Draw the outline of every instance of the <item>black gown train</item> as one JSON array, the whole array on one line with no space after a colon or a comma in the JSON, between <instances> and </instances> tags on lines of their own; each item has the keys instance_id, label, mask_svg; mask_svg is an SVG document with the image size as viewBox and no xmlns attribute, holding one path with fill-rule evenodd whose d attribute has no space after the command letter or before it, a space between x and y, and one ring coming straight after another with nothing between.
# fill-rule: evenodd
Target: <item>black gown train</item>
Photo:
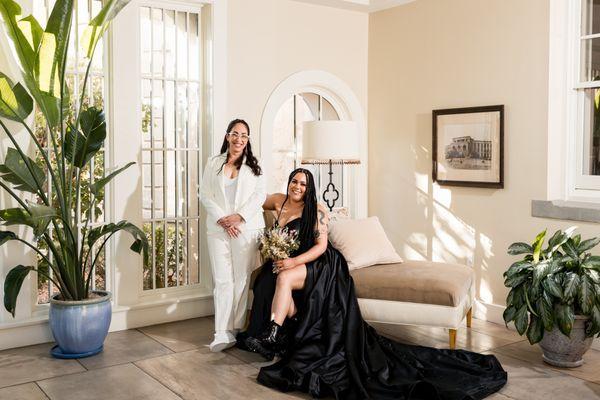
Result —
<instances>
[{"instance_id":1,"label":"black gown train","mask_svg":"<svg viewBox=\"0 0 600 400\"><path fill-rule=\"evenodd\" d=\"M329 244L325 253L312 263L307 264L307 275L304 289L292 293L298 311L296 323L285 356L274 364L261 368L257 379L261 384L284 391L304 391L315 397L334 397L338 399L367 399L462 400L481 399L501 389L507 381L507 374L495 357L462 350L439 349L403 344L381 336L362 319L350 274L344 256ZM244 337L260 335L270 322L271 308L277 275L272 272L272 265L269 261L262 268L253 286L254 297L248 330L239 334L238 343L243 347ZM287 223L288 229L299 229L299 218Z\"/></svg>"}]
</instances>

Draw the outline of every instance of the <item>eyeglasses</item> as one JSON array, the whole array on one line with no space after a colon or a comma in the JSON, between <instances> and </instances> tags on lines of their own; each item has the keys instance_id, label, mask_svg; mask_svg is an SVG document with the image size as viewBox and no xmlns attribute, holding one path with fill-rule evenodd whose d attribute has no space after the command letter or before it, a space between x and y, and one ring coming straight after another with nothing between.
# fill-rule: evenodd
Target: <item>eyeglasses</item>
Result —
<instances>
[{"instance_id":1,"label":"eyeglasses","mask_svg":"<svg viewBox=\"0 0 600 400\"><path fill-rule=\"evenodd\" d=\"M244 133L242 134L241 134L237 132L232 132L234 133L228 133L232 138L236 139L240 139L244 141L248 141L249 137L249 135Z\"/></svg>"}]
</instances>

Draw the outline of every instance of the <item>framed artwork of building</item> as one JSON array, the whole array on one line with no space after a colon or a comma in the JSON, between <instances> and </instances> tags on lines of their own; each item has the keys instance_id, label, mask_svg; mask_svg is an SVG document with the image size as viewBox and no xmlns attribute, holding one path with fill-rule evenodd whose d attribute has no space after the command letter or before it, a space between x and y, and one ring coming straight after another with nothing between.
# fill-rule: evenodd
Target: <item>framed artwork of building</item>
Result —
<instances>
[{"instance_id":1,"label":"framed artwork of building","mask_svg":"<svg viewBox=\"0 0 600 400\"><path fill-rule=\"evenodd\" d=\"M433 169L432 173L433 181L441 185L445 185L490 188L503 188L504 128L504 105L499 105L477 107L433 110L433 127L432 154Z\"/></svg>"}]
</instances>

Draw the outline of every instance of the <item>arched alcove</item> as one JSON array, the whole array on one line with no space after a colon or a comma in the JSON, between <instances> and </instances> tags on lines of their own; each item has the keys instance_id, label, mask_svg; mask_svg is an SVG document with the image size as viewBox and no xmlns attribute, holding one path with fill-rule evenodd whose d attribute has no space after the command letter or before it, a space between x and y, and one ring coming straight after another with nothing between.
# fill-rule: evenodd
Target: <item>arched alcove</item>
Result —
<instances>
[{"instance_id":1,"label":"arched alcove","mask_svg":"<svg viewBox=\"0 0 600 400\"><path fill-rule=\"evenodd\" d=\"M355 217L365 217L367 213L367 177L368 143L366 119L360 102L349 86L343 81L329 72L314 70L297 72L280 83L272 92L265 106L261 120L260 154L264 168L268 176L273 175L275 122L282 107L294 96L307 93L317 95L326 100L336 112L340 120L348 120L355 121L358 126L361 146L361 164L347 167L347 176L345 180L348 185L345 190L349 197L347 202L351 215Z\"/></svg>"}]
</instances>

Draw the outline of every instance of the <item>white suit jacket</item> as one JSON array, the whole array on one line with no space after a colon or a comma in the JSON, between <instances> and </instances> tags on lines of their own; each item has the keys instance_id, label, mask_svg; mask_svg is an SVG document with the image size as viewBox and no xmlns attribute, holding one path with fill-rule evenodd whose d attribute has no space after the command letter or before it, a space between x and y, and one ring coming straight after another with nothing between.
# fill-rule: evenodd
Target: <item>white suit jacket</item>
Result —
<instances>
[{"instance_id":1,"label":"white suit jacket","mask_svg":"<svg viewBox=\"0 0 600 400\"><path fill-rule=\"evenodd\" d=\"M210 158L205 166L200 193L200 199L207 212L207 233L215 233L223 230L217 223L220 218L236 213L241 215L245 222L239 227L243 230L261 229L265 227L262 206L266 198L265 175L255 176L250 167L245 164L245 159L239 171L235 200L235 206L233 210L226 198L224 186L224 172L219 170L226 160L226 154L221 154Z\"/></svg>"}]
</instances>

